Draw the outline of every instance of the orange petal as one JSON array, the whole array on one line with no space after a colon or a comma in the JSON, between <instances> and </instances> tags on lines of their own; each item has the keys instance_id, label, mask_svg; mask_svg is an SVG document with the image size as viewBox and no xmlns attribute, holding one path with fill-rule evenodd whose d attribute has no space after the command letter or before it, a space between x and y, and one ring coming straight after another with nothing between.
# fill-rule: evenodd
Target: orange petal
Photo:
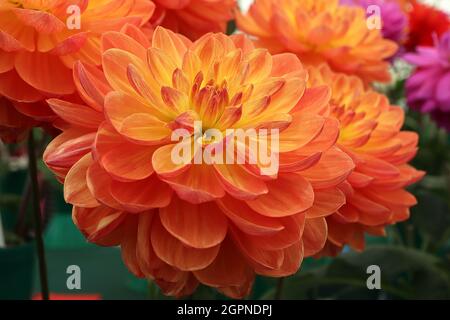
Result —
<instances>
[{"instance_id":1,"label":"orange petal","mask_svg":"<svg viewBox=\"0 0 450 320\"><path fill-rule=\"evenodd\" d=\"M315 190L314 204L311 208L306 211L306 215L307 219L318 218L327 216L334 213L346 203L345 195L342 191L337 188L332 188L330 189L325 189Z\"/></svg>"},{"instance_id":2,"label":"orange petal","mask_svg":"<svg viewBox=\"0 0 450 320\"><path fill-rule=\"evenodd\" d=\"M48 166L59 175L65 177L70 168L92 149L95 137L95 133L76 129L69 129L54 139L47 147L44 153L43 158L47 166Z\"/></svg>"},{"instance_id":3,"label":"orange petal","mask_svg":"<svg viewBox=\"0 0 450 320\"><path fill-rule=\"evenodd\" d=\"M155 149L147 146L140 146L129 142L116 133L114 129L108 124L104 122L100 127L97 133L94 151L100 162L105 170L114 177L119 180L124 181L142 180L150 176L154 171L152 165L152 156ZM123 153L125 150L128 155L125 157Z\"/></svg>"},{"instance_id":4,"label":"orange petal","mask_svg":"<svg viewBox=\"0 0 450 320\"><path fill-rule=\"evenodd\" d=\"M243 232L250 235L264 235L273 234L284 229L284 225L277 219L271 218L261 215L254 211L244 202L229 196L227 196L215 201L221 209L234 224Z\"/></svg>"},{"instance_id":5,"label":"orange petal","mask_svg":"<svg viewBox=\"0 0 450 320\"><path fill-rule=\"evenodd\" d=\"M187 48L185 44L178 35L169 30L163 28L158 26L155 30L153 34L152 45L153 47L158 48L162 50L172 58L178 67L181 67L183 58Z\"/></svg>"},{"instance_id":6,"label":"orange petal","mask_svg":"<svg viewBox=\"0 0 450 320\"><path fill-rule=\"evenodd\" d=\"M14 55L13 53L9 53L4 51L0 51L0 74L3 73L7 72L13 69L14 67Z\"/></svg>"},{"instance_id":7,"label":"orange petal","mask_svg":"<svg viewBox=\"0 0 450 320\"><path fill-rule=\"evenodd\" d=\"M59 19L55 16L50 13L44 11L28 9L18 8L11 9L18 18L19 18L21 22L28 26L32 27L39 33L48 34L52 34L60 32L66 28L66 25Z\"/></svg>"},{"instance_id":8,"label":"orange petal","mask_svg":"<svg viewBox=\"0 0 450 320\"><path fill-rule=\"evenodd\" d=\"M188 170L191 164L187 163L175 164L172 158L172 153L177 144L169 144L171 145L166 145L159 148L154 152L152 159L152 164L156 173L164 178L169 178L177 176ZM188 145L191 145L191 142L188 142ZM192 158L194 157L192 154Z\"/></svg>"},{"instance_id":9,"label":"orange petal","mask_svg":"<svg viewBox=\"0 0 450 320\"><path fill-rule=\"evenodd\" d=\"M93 107L96 111L103 111L104 99L106 95L111 89L102 71L95 67L88 65L84 65L79 61L74 64L73 74L75 85L80 96L88 105Z\"/></svg>"},{"instance_id":10,"label":"orange petal","mask_svg":"<svg viewBox=\"0 0 450 320\"><path fill-rule=\"evenodd\" d=\"M123 230L123 238L121 242L121 247L122 259L129 270L137 277L145 277L140 268L139 263L136 252L137 250L137 241L138 221L138 217L132 216L128 216L124 223Z\"/></svg>"},{"instance_id":11,"label":"orange petal","mask_svg":"<svg viewBox=\"0 0 450 320\"><path fill-rule=\"evenodd\" d=\"M271 77L278 77L287 76L298 75L299 72L304 72L303 66L299 59L295 54L291 53L283 53L281 54L277 54L273 56L273 64L271 72Z\"/></svg>"},{"instance_id":12,"label":"orange petal","mask_svg":"<svg viewBox=\"0 0 450 320\"><path fill-rule=\"evenodd\" d=\"M401 189L391 190L387 191L387 193L385 189L369 188L365 188L362 192L369 197L374 200L376 200L389 205L408 206L408 207L416 205L417 201L415 197L410 193L405 190Z\"/></svg>"},{"instance_id":13,"label":"orange petal","mask_svg":"<svg viewBox=\"0 0 450 320\"><path fill-rule=\"evenodd\" d=\"M139 213L138 223L137 238L137 250L136 254L140 268L147 276L154 271L154 269L160 268L165 266L164 262L161 261L155 253L151 244L151 237L152 223L154 216L154 212Z\"/></svg>"},{"instance_id":14,"label":"orange petal","mask_svg":"<svg viewBox=\"0 0 450 320\"><path fill-rule=\"evenodd\" d=\"M322 153L318 152L313 154L309 156L305 156L297 154L297 152L293 152L281 153L279 156L279 161L280 163L279 168L279 172L283 173L284 172L299 172L307 169L313 166L319 162L322 155Z\"/></svg>"},{"instance_id":15,"label":"orange petal","mask_svg":"<svg viewBox=\"0 0 450 320\"><path fill-rule=\"evenodd\" d=\"M302 98L297 105L294 110L295 112L306 113L312 113L316 114L325 115L329 109L329 104L331 96L331 88L328 86L317 86L319 87L308 88L305 92Z\"/></svg>"},{"instance_id":16,"label":"orange petal","mask_svg":"<svg viewBox=\"0 0 450 320\"><path fill-rule=\"evenodd\" d=\"M164 179L175 191L180 198L189 202L197 204L206 202L221 198L225 195L224 189L221 185L219 179L215 176L213 167L205 164L196 164L190 166L186 171L176 176Z\"/></svg>"},{"instance_id":17,"label":"orange petal","mask_svg":"<svg viewBox=\"0 0 450 320\"><path fill-rule=\"evenodd\" d=\"M120 49L128 52L139 58L144 62L146 58L146 49L138 42L129 36L123 33L117 32L107 32L102 35L102 48L103 52L113 48Z\"/></svg>"},{"instance_id":18,"label":"orange petal","mask_svg":"<svg viewBox=\"0 0 450 320\"><path fill-rule=\"evenodd\" d=\"M299 269L303 260L304 254L304 246L302 241L299 241L291 246L283 250L283 262L279 268L273 270L260 268L257 270L258 274L266 276L275 277L286 277L295 274Z\"/></svg>"},{"instance_id":19,"label":"orange petal","mask_svg":"<svg viewBox=\"0 0 450 320\"><path fill-rule=\"evenodd\" d=\"M43 94L24 81L17 73L16 70L11 70L4 73L0 73L0 94L12 100L23 102L35 102L40 100L44 98Z\"/></svg>"},{"instance_id":20,"label":"orange petal","mask_svg":"<svg viewBox=\"0 0 450 320\"><path fill-rule=\"evenodd\" d=\"M111 192L112 177L104 170L98 162L94 162L87 170L87 185L90 191L95 197L99 202L112 208L120 209L121 211L122 208L118 202L112 197Z\"/></svg>"},{"instance_id":21,"label":"orange petal","mask_svg":"<svg viewBox=\"0 0 450 320\"><path fill-rule=\"evenodd\" d=\"M100 204L94 197L89 190L87 186L86 176L88 168L93 162L90 152L84 156L71 168L66 177L64 185L64 197L67 202L73 205L81 207L90 208L99 206Z\"/></svg>"},{"instance_id":22,"label":"orange petal","mask_svg":"<svg viewBox=\"0 0 450 320\"><path fill-rule=\"evenodd\" d=\"M324 152L328 150L335 145L339 135L340 129L339 120L331 118L327 118L324 125L321 133L313 140L305 146L295 151L299 154L307 156L319 152Z\"/></svg>"},{"instance_id":23,"label":"orange petal","mask_svg":"<svg viewBox=\"0 0 450 320\"><path fill-rule=\"evenodd\" d=\"M352 159L347 154L335 147L334 147L323 154L321 160L314 166L302 172L302 175L316 188L329 188L337 185L345 180L355 166Z\"/></svg>"},{"instance_id":24,"label":"orange petal","mask_svg":"<svg viewBox=\"0 0 450 320\"><path fill-rule=\"evenodd\" d=\"M355 208L360 212L358 221L366 225L373 226L382 224L388 221L391 211L386 207L380 204L369 199L359 192L355 192L350 198L349 196L348 202L351 206ZM345 209L345 207L340 210L341 211Z\"/></svg>"},{"instance_id":25,"label":"orange petal","mask_svg":"<svg viewBox=\"0 0 450 320\"><path fill-rule=\"evenodd\" d=\"M293 215L297 213L303 212L308 209L313 205L314 197L314 193L310 183L301 176L297 174L280 174L277 180L266 182L269 192L268 194L260 196L256 200L247 201L247 204L255 211L263 215L271 217L281 217Z\"/></svg>"},{"instance_id":26,"label":"orange petal","mask_svg":"<svg viewBox=\"0 0 450 320\"><path fill-rule=\"evenodd\" d=\"M86 32L81 32L67 38L63 41L59 43L52 49L47 53L57 56L64 56L72 54L78 52L85 44L88 38L88 33Z\"/></svg>"},{"instance_id":27,"label":"orange petal","mask_svg":"<svg viewBox=\"0 0 450 320\"><path fill-rule=\"evenodd\" d=\"M252 279L253 279L254 275L253 271L245 260L239 253L239 252L231 240L227 238L222 244L219 252L214 262L204 269L194 272L195 277L201 282L206 285L214 287L239 286Z\"/></svg>"},{"instance_id":28,"label":"orange petal","mask_svg":"<svg viewBox=\"0 0 450 320\"><path fill-rule=\"evenodd\" d=\"M363 188L369 185L373 180L373 178L369 176L363 174L356 171L354 171L347 177L348 181L353 187L358 188Z\"/></svg>"},{"instance_id":29,"label":"orange petal","mask_svg":"<svg viewBox=\"0 0 450 320\"><path fill-rule=\"evenodd\" d=\"M300 148L306 145L313 140L322 132L326 119L323 117L313 114L301 114L294 117L288 128L282 131L279 136L280 140L279 143L280 149L279 147L280 152L289 152Z\"/></svg>"},{"instance_id":30,"label":"orange petal","mask_svg":"<svg viewBox=\"0 0 450 320\"><path fill-rule=\"evenodd\" d=\"M306 219L304 232L302 238L304 246L304 253L306 257L312 256L319 252L324 246L326 242L327 238L328 229L326 220L323 218L315 218L313 219Z\"/></svg>"},{"instance_id":31,"label":"orange petal","mask_svg":"<svg viewBox=\"0 0 450 320\"><path fill-rule=\"evenodd\" d=\"M215 164L214 167L216 170L215 172L218 176L226 192L238 199L243 200L251 200L261 195L269 193L266 184L260 179L250 174L239 165Z\"/></svg>"},{"instance_id":32,"label":"orange petal","mask_svg":"<svg viewBox=\"0 0 450 320\"><path fill-rule=\"evenodd\" d=\"M135 55L122 49L112 48L103 53L102 58L102 66L106 78L111 87L115 90L132 96L136 94L136 91L133 86L128 80L128 67L130 64L136 67L140 72L142 77L149 83L150 78L145 62Z\"/></svg>"},{"instance_id":33,"label":"orange petal","mask_svg":"<svg viewBox=\"0 0 450 320\"><path fill-rule=\"evenodd\" d=\"M64 120L74 125L89 128L97 129L101 123L104 119L103 114L91 108L86 106L65 101L57 99L49 99L47 101L50 106L55 113Z\"/></svg>"},{"instance_id":34,"label":"orange petal","mask_svg":"<svg viewBox=\"0 0 450 320\"><path fill-rule=\"evenodd\" d=\"M74 206L72 214L73 220L76 225L82 232L86 236L89 241L97 243L112 235L117 228L122 224L126 216L123 212L112 209L105 206L101 206L94 208L82 208ZM115 245L119 244L122 237L118 234L114 234L114 239L108 239L113 240Z\"/></svg>"},{"instance_id":35,"label":"orange petal","mask_svg":"<svg viewBox=\"0 0 450 320\"><path fill-rule=\"evenodd\" d=\"M15 62L15 67L17 72L24 81L35 88L39 90L57 95L64 95L73 93L75 89L72 76L72 71L63 64L60 59L46 53L32 52L24 52L26 51L17 54Z\"/></svg>"},{"instance_id":36,"label":"orange petal","mask_svg":"<svg viewBox=\"0 0 450 320\"><path fill-rule=\"evenodd\" d=\"M229 228L232 232L232 237L237 246L246 257L250 259L250 261L254 267L258 268L278 269L282 265L284 256L284 252L281 250L264 250L259 247L257 242L251 240L252 238L233 228Z\"/></svg>"},{"instance_id":37,"label":"orange petal","mask_svg":"<svg viewBox=\"0 0 450 320\"><path fill-rule=\"evenodd\" d=\"M266 250L280 250L285 249L296 243L301 239L303 231L305 224L305 214L298 214L296 215L282 218L280 221L284 227L283 230L277 232L273 234L261 235L254 236L248 241L253 241L260 248Z\"/></svg>"},{"instance_id":38,"label":"orange petal","mask_svg":"<svg viewBox=\"0 0 450 320\"><path fill-rule=\"evenodd\" d=\"M191 247L201 249L214 247L222 242L226 235L228 222L226 217L218 207L213 202L197 205L191 204L174 197L170 205L159 210L161 222L167 231L183 243Z\"/></svg>"},{"instance_id":39,"label":"orange petal","mask_svg":"<svg viewBox=\"0 0 450 320\"><path fill-rule=\"evenodd\" d=\"M192 271L204 269L212 263L216 257L220 249L220 244L214 247L203 249L196 249L185 245L180 241L171 235L163 226L159 218L155 218L152 224L151 241L154 250L158 257L165 262L183 271Z\"/></svg>"},{"instance_id":40,"label":"orange petal","mask_svg":"<svg viewBox=\"0 0 450 320\"><path fill-rule=\"evenodd\" d=\"M165 207L169 204L172 194L172 189L166 184L162 182L154 175L153 175L148 178L143 180L128 182L122 182L114 180L111 184L111 195L126 211L134 213L135 212L141 212L148 209Z\"/></svg>"}]
</instances>

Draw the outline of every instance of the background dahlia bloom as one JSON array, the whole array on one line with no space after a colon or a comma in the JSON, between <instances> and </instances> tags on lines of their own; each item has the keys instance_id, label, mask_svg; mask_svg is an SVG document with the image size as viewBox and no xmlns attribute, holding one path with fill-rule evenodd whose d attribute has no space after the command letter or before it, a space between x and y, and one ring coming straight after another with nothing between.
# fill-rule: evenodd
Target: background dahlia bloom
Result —
<instances>
[{"instance_id":1,"label":"background dahlia bloom","mask_svg":"<svg viewBox=\"0 0 450 320\"><path fill-rule=\"evenodd\" d=\"M81 63L77 63L74 74L77 87L86 104L78 105L58 99L48 100L53 110L72 125L49 145L44 156L46 163L64 183L65 199L73 205L73 220L89 241L104 245L120 245L126 265L137 276L154 279L166 295L180 296L192 293L199 283L214 287L230 297L240 298L250 293L255 274L277 277L291 275L297 271L304 256L310 256L320 251L326 242L327 228L325 217L339 209L346 201L341 185L354 167L352 159L335 146L339 130L337 120L328 117L330 90L326 85L306 89L307 74L294 54L271 55L264 49L256 49L243 35L228 37L223 34L208 34L193 43L182 36L160 27L155 30L151 44L143 37L131 37L123 33L112 32L104 35L102 72ZM261 164L174 164L170 154L177 144L170 139L173 130L182 128L192 133L195 120L201 120L204 128L214 128L223 131L227 128L279 128L279 172L270 176L260 175ZM230 139L216 140L216 145L228 145ZM213 146L205 137L202 150ZM223 156L220 150L216 150L217 155ZM245 155L252 152L245 148Z\"/></svg>"},{"instance_id":2,"label":"background dahlia bloom","mask_svg":"<svg viewBox=\"0 0 450 320\"><path fill-rule=\"evenodd\" d=\"M382 33L384 38L391 40L401 45L406 39L406 34L408 23L407 13L403 9L401 4L396 0L341 0L340 2L344 4L362 7L366 11L366 15L369 16L374 13L367 12L368 7L374 5L379 6L381 11L382 29Z\"/></svg>"},{"instance_id":3,"label":"background dahlia bloom","mask_svg":"<svg viewBox=\"0 0 450 320\"><path fill-rule=\"evenodd\" d=\"M72 76L72 67L74 62L79 60L92 65L101 65L100 35L106 31L118 31L127 24L140 26L147 22L152 14L154 6L150 0L45 0L37 1L33 0L9 1L1 0L0 5L0 95L21 104L16 111L40 121L44 119L51 120L56 117L42 100L46 98L74 94L75 86ZM76 5L80 11L79 20L76 11L67 10L72 5ZM76 21L80 22L78 28Z\"/></svg>"},{"instance_id":4,"label":"background dahlia bloom","mask_svg":"<svg viewBox=\"0 0 450 320\"><path fill-rule=\"evenodd\" d=\"M234 16L234 10L237 6L236 0L154 0L156 7L155 13L150 22L154 26L160 25L182 34L193 40L197 39L209 32L225 32L226 30L228 21L232 20Z\"/></svg>"},{"instance_id":5,"label":"background dahlia bloom","mask_svg":"<svg viewBox=\"0 0 450 320\"><path fill-rule=\"evenodd\" d=\"M302 1L294 0L256 0L246 15L237 14L237 23L240 29L256 37L257 46L268 48L272 53L292 52L298 55L303 63L315 65L326 62L336 71L359 76L367 83L374 81L386 82L390 80L389 65L385 60L395 54L398 46L392 41L384 39L378 29L369 30L366 23L365 13L364 9L339 4L339 0L306 0Z\"/></svg>"},{"instance_id":6,"label":"background dahlia bloom","mask_svg":"<svg viewBox=\"0 0 450 320\"><path fill-rule=\"evenodd\" d=\"M438 37L450 29L450 19L447 14L431 6L415 1L412 4L412 8L409 12L409 34L408 39L405 45L407 51L415 51L417 46L433 46L434 42L434 36L437 35Z\"/></svg>"},{"instance_id":7,"label":"background dahlia bloom","mask_svg":"<svg viewBox=\"0 0 450 320\"><path fill-rule=\"evenodd\" d=\"M27 130L35 125L36 125L36 121L28 117L17 111L15 107L11 101L3 97L0 97L0 139L6 143L13 143L21 140L26 137Z\"/></svg>"},{"instance_id":8,"label":"background dahlia bloom","mask_svg":"<svg viewBox=\"0 0 450 320\"><path fill-rule=\"evenodd\" d=\"M414 73L406 82L406 92L408 104L412 108L425 113L430 113L435 120L450 133L450 30L443 35L441 39L436 41L435 47L418 47L416 53L405 54L404 59L417 67Z\"/></svg>"},{"instance_id":9,"label":"background dahlia bloom","mask_svg":"<svg viewBox=\"0 0 450 320\"><path fill-rule=\"evenodd\" d=\"M405 190L407 186L421 179L425 173L415 169L407 164L417 153L418 136L415 132L400 131L404 121L404 112L402 108L390 105L387 97L373 91L365 89L363 83L357 77L334 73L325 64L317 68L310 69L310 76L309 85L314 86L326 83L332 87L331 113L340 123L340 134L337 145L349 155L354 161L356 166L354 171L350 174L345 184L345 190L347 203L331 216L327 217L328 231L328 243L320 255L335 255L347 244L357 250L362 250L364 246L364 233L379 236L384 235L384 227L405 220L409 218L409 208L417 203L414 196Z\"/></svg>"}]
</instances>

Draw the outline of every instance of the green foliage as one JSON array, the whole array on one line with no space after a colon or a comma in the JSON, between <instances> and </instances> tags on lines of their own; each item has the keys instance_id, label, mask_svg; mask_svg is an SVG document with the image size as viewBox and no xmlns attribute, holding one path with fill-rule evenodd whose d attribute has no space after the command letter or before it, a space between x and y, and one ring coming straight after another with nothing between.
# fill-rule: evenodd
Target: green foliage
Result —
<instances>
[{"instance_id":1,"label":"green foliage","mask_svg":"<svg viewBox=\"0 0 450 320\"><path fill-rule=\"evenodd\" d=\"M288 281L284 290L283 299L342 299L346 298L357 299L379 299L383 298L402 299L445 299L450 298L450 281L448 269L437 257L416 249L387 245L389 246L373 246L361 253L346 253L334 259L327 266L300 273ZM366 282L368 276L367 267L371 265L378 265L381 270L381 290L368 290Z\"/></svg>"}]
</instances>

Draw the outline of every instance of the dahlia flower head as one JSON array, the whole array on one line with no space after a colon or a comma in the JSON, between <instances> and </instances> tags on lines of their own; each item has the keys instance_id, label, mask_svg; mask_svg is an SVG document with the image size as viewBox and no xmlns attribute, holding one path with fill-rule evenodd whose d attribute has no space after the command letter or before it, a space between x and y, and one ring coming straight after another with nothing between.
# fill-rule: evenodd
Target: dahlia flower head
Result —
<instances>
[{"instance_id":1,"label":"dahlia flower head","mask_svg":"<svg viewBox=\"0 0 450 320\"><path fill-rule=\"evenodd\" d=\"M363 250L365 242L364 238L366 233L375 236L385 236L385 226L409 219L409 209L416 204L416 198L404 188L421 179L425 173L414 168L407 163L417 154L418 135L413 132L401 131L404 121L404 110L400 107L391 105L386 97L370 89L366 89L360 78L332 72L326 64L313 68L309 68L309 85L313 87L326 84L332 88L331 107L331 115L340 122L340 134L336 145L351 157L355 164L355 169L341 186L346 196L346 203L334 214L326 218L328 227L328 242L318 256L334 256L342 250L345 244L359 251Z\"/></svg>"},{"instance_id":2,"label":"dahlia flower head","mask_svg":"<svg viewBox=\"0 0 450 320\"><path fill-rule=\"evenodd\" d=\"M450 29L450 19L448 14L432 6L421 3L418 1L414 1L410 4L412 8L409 11L409 27L408 38L405 47L407 51L414 52L418 46L434 46L434 37L436 36L440 37L444 33Z\"/></svg>"},{"instance_id":3,"label":"dahlia flower head","mask_svg":"<svg viewBox=\"0 0 450 320\"><path fill-rule=\"evenodd\" d=\"M73 204L73 220L89 241L102 245L121 246L123 258L129 269L137 276L153 279L166 295L179 296L191 294L200 283L216 288L228 297L241 298L249 294L256 274L277 277L292 275L299 269L303 257L316 255L327 242L327 216L337 211L346 202L343 184L355 166L351 157L335 146L339 133L339 122L329 115L330 88L325 85L307 87L307 74L296 55L288 53L272 55L265 49L258 49L243 35L208 34L194 42L159 26L155 31L151 42L145 37L130 36L126 31L105 33L103 39L102 70L79 62L74 69L74 79L84 104L77 104L59 99L48 99L51 109L71 125L47 147L44 161L63 183L66 202ZM214 128L221 133L228 129L268 129L264 135L249 139L257 143L258 149L264 146L264 137L277 136L278 146L271 141L267 146L279 156L277 172L263 173L264 164L249 143L238 142L234 136L226 133L220 139L206 134L195 136L195 126L201 120L202 131ZM193 151L187 161L181 164L173 160L173 151L181 145ZM204 154L214 149L214 161L195 162L196 156ZM191 139L174 142L172 135L181 128ZM230 154L244 157L244 162L220 162ZM244 148L227 149L233 141ZM195 142L202 147L196 150L192 146Z\"/></svg>"},{"instance_id":4,"label":"dahlia flower head","mask_svg":"<svg viewBox=\"0 0 450 320\"><path fill-rule=\"evenodd\" d=\"M438 124L450 132L450 30L442 36L440 40L436 39L436 43L434 47L418 47L416 53L411 53L404 55L404 59L416 67L415 71L406 82L406 93L408 105L412 108L420 111L424 113L430 113Z\"/></svg>"},{"instance_id":5,"label":"dahlia flower head","mask_svg":"<svg viewBox=\"0 0 450 320\"><path fill-rule=\"evenodd\" d=\"M373 12L368 12L369 6L378 6L380 10L382 26L382 34L384 38L391 40L401 45L406 39L408 23L408 18L406 13L403 9L401 4L396 0L341 0L340 3L345 5L360 6L366 11L366 15L370 16L374 14Z\"/></svg>"},{"instance_id":6,"label":"dahlia flower head","mask_svg":"<svg viewBox=\"0 0 450 320\"><path fill-rule=\"evenodd\" d=\"M228 21L232 20L234 16L234 10L237 6L236 0L153 0L156 6L155 12L149 24L155 27L159 25L184 35L194 41L209 32L225 32L226 30Z\"/></svg>"},{"instance_id":7,"label":"dahlia flower head","mask_svg":"<svg viewBox=\"0 0 450 320\"><path fill-rule=\"evenodd\" d=\"M24 131L33 122L54 121L57 117L48 107L44 100L50 97L68 96L75 93L75 86L72 75L72 65L78 60L94 65L101 65L100 35L106 31L118 31L127 24L142 27L150 18L154 9L153 3L148 0L22 0L16 1L0 0L0 95L12 101L0 115L0 128L7 131L11 129L10 133ZM25 117L33 118L25 121Z\"/></svg>"},{"instance_id":8,"label":"dahlia flower head","mask_svg":"<svg viewBox=\"0 0 450 320\"><path fill-rule=\"evenodd\" d=\"M379 29L369 29L366 22L365 12L362 8L343 5L337 0L256 0L245 15L238 12L236 20L239 28L245 32L256 37L256 46L268 48L272 53L291 52L297 54L304 64L317 65L327 62L334 71L359 76L366 84L374 81L385 82L390 81L389 64L386 60L394 55L397 51L398 46L392 41L383 38Z\"/></svg>"}]
</instances>

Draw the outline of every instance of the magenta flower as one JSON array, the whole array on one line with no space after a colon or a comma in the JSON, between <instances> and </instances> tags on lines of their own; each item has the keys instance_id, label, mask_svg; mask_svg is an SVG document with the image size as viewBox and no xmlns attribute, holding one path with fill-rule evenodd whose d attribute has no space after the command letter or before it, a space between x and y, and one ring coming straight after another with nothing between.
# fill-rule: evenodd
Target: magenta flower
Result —
<instances>
[{"instance_id":1,"label":"magenta flower","mask_svg":"<svg viewBox=\"0 0 450 320\"><path fill-rule=\"evenodd\" d=\"M408 62L416 66L414 74L407 80L406 89L407 100L410 107L425 113L430 113L439 125L443 127L450 132L450 30L441 37L440 41L436 40L435 47L418 47L417 52L405 55L404 59Z\"/></svg>"},{"instance_id":2,"label":"magenta flower","mask_svg":"<svg viewBox=\"0 0 450 320\"><path fill-rule=\"evenodd\" d=\"M400 44L405 40L406 36L406 29L408 21L407 16L403 11L400 6L396 1L384 0L341 0L341 3L348 5L359 6L363 8L367 11L367 8L372 5L376 5L380 7L381 12L382 26L382 33L384 38L394 41Z\"/></svg>"}]
</instances>

